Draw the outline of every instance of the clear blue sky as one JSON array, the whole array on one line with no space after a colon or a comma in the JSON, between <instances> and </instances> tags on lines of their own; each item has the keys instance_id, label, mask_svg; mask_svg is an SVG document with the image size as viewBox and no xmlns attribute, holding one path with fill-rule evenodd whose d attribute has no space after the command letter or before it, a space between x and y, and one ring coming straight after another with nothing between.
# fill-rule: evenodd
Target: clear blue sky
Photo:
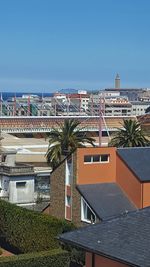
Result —
<instances>
[{"instance_id":1,"label":"clear blue sky","mask_svg":"<svg viewBox=\"0 0 150 267\"><path fill-rule=\"evenodd\" d=\"M63 88L96 89L114 86L114 77L118 71L121 77L122 87L150 87L150 0L0 0L0 90L6 91L15 90L23 91L28 90L48 92Z\"/></svg>"}]
</instances>

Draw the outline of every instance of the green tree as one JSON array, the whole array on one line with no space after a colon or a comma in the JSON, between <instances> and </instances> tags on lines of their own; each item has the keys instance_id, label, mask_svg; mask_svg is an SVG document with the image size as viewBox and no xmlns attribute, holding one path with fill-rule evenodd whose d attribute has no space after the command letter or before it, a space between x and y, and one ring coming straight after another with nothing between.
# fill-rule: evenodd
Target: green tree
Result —
<instances>
[{"instance_id":1,"label":"green tree","mask_svg":"<svg viewBox=\"0 0 150 267\"><path fill-rule=\"evenodd\" d=\"M86 143L90 144L94 147L94 139L90 137L88 137L88 132L84 131L81 131L78 127L80 123L78 120L72 119L65 119L64 123L63 125L59 125L59 128L53 128L51 132L50 132L48 136L49 140L49 146L46 155L47 161L51 166L54 170L62 160L62 156L66 156L71 153L78 147L85 147Z\"/></svg>"},{"instance_id":2,"label":"green tree","mask_svg":"<svg viewBox=\"0 0 150 267\"><path fill-rule=\"evenodd\" d=\"M145 137L140 125L137 121L134 121L130 119L131 120L124 120L123 129L118 129L117 133L115 135L112 139L109 144L109 146L124 147L140 147L149 146L149 140Z\"/></svg>"}]
</instances>

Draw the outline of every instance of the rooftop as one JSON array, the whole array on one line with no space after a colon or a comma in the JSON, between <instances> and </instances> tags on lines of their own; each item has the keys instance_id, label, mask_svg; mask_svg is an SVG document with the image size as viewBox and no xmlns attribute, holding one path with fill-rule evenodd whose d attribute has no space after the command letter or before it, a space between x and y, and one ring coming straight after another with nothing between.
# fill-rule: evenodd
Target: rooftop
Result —
<instances>
[{"instance_id":1,"label":"rooftop","mask_svg":"<svg viewBox=\"0 0 150 267\"><path fill-rule=\"evenodd\" d=\"M116 215L125 213L129 211L136 210L136 207L132 204L124 193L119 186L115 183L99 183L101 184L96 184L78 185L77 188L86 201L90 206L94 212L95 212L99 219L104 220L105 220Z\"/></svg>"},{"instance_id":2,"label":"rooftop","mask_svg":"<svg viewBox=\"0 0 150 267\"><path fill-rule=\"evenodd\" d=\"M48 139L46 140L43 138L19 138L12 135L6 133L2 133L2 135L4 138L2 141L2 146L4 150L6 149L7 151L13 149L17 151L16 157L16 161L19 162L30 162L28 163L37 162L45 162L46 164L46 159L45 154L47 150L48 146Z\"/></svg>"},{"instance_id":3,"label":"rooftop","mask_svg":"<svg viewBox=\"0 0 150 267\"><path fill-rule=\"evenodd\" d=\"M16 164L15 166L1 165L0 166L0 174L3 173L4 173L9 176L25 175L29 175L34 174L34 170L33 166L25 164Z\"/></svg>"},{"instance_id":4,"label":"rooftop","mask_svg":"<svg viewBox=\"0 0 150 267\"><path fill-rule=\"evenodd\" d=\"M114 260L128 264L130 266L146 267L150 266L150 207L128 213L119 217L93 225L79 229L78 230L66 233L60 236L60 240L82 248L86 250L86 251L90 251L108 258L112 258Z\"/></svg>"},{"instance_id":5,"label":"rooftop","mask_svg":"<svg viewBox=\"0 0 150 267\"><path fill-rule=\"evenodd\" d=\"M133 147L131 148L119 148L117 149L117 153L125 163L128 167L137 177L141 182L150 181L150 165L149 167L150 161L149 162L150 156L150 147L139 147L133 148Z\"/></svg>"}]
</instances>

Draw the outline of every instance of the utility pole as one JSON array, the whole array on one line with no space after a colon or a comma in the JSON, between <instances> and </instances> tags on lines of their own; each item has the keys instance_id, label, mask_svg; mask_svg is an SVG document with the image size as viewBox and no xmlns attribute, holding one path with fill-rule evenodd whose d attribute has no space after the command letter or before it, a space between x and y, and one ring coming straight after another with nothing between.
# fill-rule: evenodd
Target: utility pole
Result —
<instances>
[{"instance_id":1,"label":"utility pole","mask_svg":"<svg viewBox=\"0 0 150 267\"><path fill-rule=\"evenodd\" d=\"M14 108L13 112L13 116L16 116L16 95L15 93L14 100L14 105L13 110Z\"/></svg>"},{"instance_id":2,"label":"utility pole","mask_svg":"<svg viewBox=\"0 0 150 267\"><path fill-rule=\"evenodd\" d=\"M94 105L93 92L92 95L92 117L94 114Z\"/></svg>"},{"instance_id":3,"label":"utility pole","mask_svg":"<svg viewBox=\"0 0 150 267\"><path fill-rule=\"evenodd\" d=\"M81 100L82 102L81 98L81 94L79 94L79 112L81 116Z\"/></svg>"},{"instance_id":4,"label":"utility pole","mask_svg":"<svg viewBox=\"0 0 150 267\"><path fill-rule=\"evenodd\" d=\"M3 114L2 107L3 109L2 102L2 93L1 91L0 104L0 116L4 115Z\"/></svg>"},{"instance_id":5,"label":"utility pole","mask_svg":"<svg viewBox=\"0 0 150 267\"><path fill-rule=\"evenodd\" d=\"M28 97L28 106L27 115L30 116L30 94Z\"/></svg>"},{"instance_id":6,"label":"utility pole","mask_svg":"<svg viewBox=\"0 0 150 267\"><path fill-rule=\"evenodd\" d=\"M99 147L101 147L102 143L102 101L101 96L100 94L99 103Z\"/></svg>"},{"instance_id":7,"label":"utility pole","mask_svg":"<svg viewBox=\"0 0 150 267\"><path fill-rule=\"evenodd\" d=\"M69 115L69 109L70 101L69 94L67 94L67 115Z\"/></svg>"},{"instance_id":8,"label":"utility pole","mask_svg":"<svg viewBox=\"0 0 150 267\"><path fill-rule=\"evenodd\" d=\"M57 112L57 108L56 103L57 105L56 98L54 98L54 113L56 117Z\"/></svg>"},{"instance_id":9,"label":"utility pole","mask_svg":"<svg viewBox=\"0 0 150 267\"><path fill-rule=\"evenodd\" d=\"M99 147L103 146L102 145L102 123L104 118L103 117L104 113L103 115L105 107L105 103L103 95L103 93L100 93L99 104Z\"/></svg>"},{"instance_id":10,"label":"utility pole","mask_svg":"<svg viewBox=\"0 0 150 267\"><path fill-rule=\"evenodd\" d=\"M2 163L2 141L4 138L2 136L2 130L0 125L0 166Z\"/></svg>"}]
</instances>

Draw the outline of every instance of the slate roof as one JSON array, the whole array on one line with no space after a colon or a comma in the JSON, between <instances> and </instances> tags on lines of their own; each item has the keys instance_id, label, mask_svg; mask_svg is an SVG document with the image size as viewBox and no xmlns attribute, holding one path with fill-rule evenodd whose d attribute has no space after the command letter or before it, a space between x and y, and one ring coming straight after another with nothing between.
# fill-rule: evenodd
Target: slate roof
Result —
<instances>
[{"instance_id":1,"label":"slate roof","mask_svg":"<svg viewBox=\"0 0 150 267\"><path fill-rule=\"evenodd\" d=\"M61 235L59 238L61 241L66 242L84 249L109 258L128 264L129 266L148 267L150 266L150 207L140 210L134 211L116 218L93 225L86 227L70 232Z\"/></svg>"},{"instance_id":2,"label":"slate roof","mask_svg":"<svg viewBox=\"0 0 150 267\"><path fill-rule=\"evenodd\" d=\"M96 184L78 185L77 188L80 193L92 209L96 214L99 219L104 220L117 215L125 213L125 212L135 210L136 208L129 200L118 185L115 183L99 183L101 184Z\"/></svg>"},{"instance_id":3,"label":"slate roof","mask_svg":"<svg viewBox=\"0 0 150 267\"><path fill-rule=\"evenodd\" d=\"M129 148L117 149L117 152L118 154L132 171L133 171L141 182L148 181L150 181L150 147L138 147L136 148Z\"/></svg>"}]
</instances>

